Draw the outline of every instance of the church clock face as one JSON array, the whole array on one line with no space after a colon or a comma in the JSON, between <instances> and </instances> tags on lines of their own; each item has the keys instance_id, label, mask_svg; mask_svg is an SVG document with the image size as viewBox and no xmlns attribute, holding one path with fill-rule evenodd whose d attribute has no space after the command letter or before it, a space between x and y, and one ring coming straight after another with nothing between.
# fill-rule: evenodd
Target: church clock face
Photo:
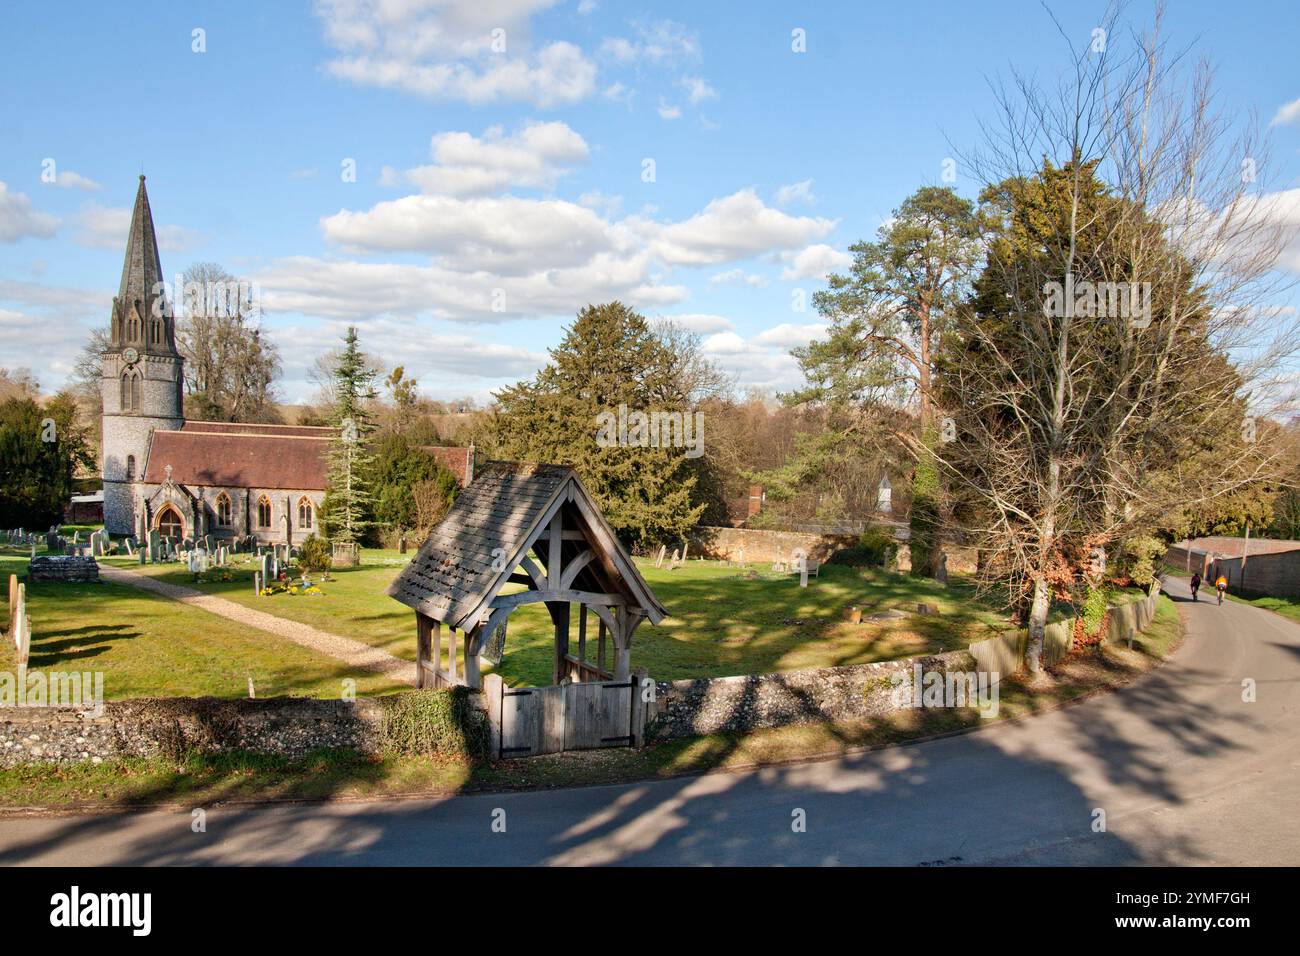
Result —
<instances>
[{"instance_id":1,"label":"church clock face","mask_svg":"<svg viewBox=\"0 0 1300 956\"><path fill-rule=\"evenodd\" d=\"M123 352L123 359L127 365L133 365L138 361L139 355L136 349L132 347L128 347Z\"/></svg>"}]
</instances>

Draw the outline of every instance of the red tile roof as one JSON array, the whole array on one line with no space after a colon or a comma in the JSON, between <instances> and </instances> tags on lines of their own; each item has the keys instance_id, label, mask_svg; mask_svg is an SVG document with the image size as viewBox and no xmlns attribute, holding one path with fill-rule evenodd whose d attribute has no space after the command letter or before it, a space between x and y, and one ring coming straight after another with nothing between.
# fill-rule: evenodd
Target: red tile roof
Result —
<instances>
[{"instance_id":1,"label":"red tile roof","mask_svg":"<svg viewBox=\"0 0 1300 956\"><path fill-rule=\"evenodd\" d=\"M255 434L310 437L331 438L335 430L327 426L300 426L194 421L187 421L183 424L182 431L193 432L237 434Z\"/></svg>"},{"instance_id":2,"label":"red tile roof","mask_svg":"<svg viewBox=\"0 0 1300 956\"><path fill-rule=\"evenodd\" d=\"M264 431L271 426L226 426L210 431L199 429L215 423L188 422L181 431L154 431L144 482L159 485L166 479L166 466L171 465L173 481L187 485L220 486L296 490L322 490L326 488L327 464L325 458L331 429L309 429L313 436ZM232 428L246 429L236 433Z\"/></svg>"},{"instance_id":3,"label":"red tile roof","mask_svg":"<svg viewBox=\"0 0 1300 956\"><path fill-rule=\"evenodd\" d=\"M473 446L465 447L443 446L420 446L422 450L433 456L456 477L459 484L464 488L473 478Z\"/></svg>"}]
</instances>

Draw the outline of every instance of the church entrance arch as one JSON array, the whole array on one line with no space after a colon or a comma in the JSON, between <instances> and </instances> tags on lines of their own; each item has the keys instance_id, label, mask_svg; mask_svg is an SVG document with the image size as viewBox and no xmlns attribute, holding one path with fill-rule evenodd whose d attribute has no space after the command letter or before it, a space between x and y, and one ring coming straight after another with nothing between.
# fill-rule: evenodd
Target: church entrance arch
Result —
<instances>
[{"instance_id":1,"label":"church entrance arch","mask_svg":"<svg viewBox=\"0 0 1300 956\"><path fill-rule=\"evenodd\" d=\"M182 517L170 504L159 511L155 526L163 537L181 540L184 536L184 525Z\"/></svg>"}]
</instances>

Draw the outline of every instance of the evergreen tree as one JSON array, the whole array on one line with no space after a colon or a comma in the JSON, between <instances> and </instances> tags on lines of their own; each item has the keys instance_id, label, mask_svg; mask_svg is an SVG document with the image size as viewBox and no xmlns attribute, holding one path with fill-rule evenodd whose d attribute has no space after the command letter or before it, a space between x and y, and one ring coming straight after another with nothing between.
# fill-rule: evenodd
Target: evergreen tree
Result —
<instances>
[{"instance_id":1,"label":"evergreen tree","mask_svg":"<svg viewBox=\"0 0 1300 956\"><path fill-rule=\"evenodd\" d=\"M93 467L94 460L84 429L76 425L76 406L70 394L62 391L42 408L30 397L12 398L0 404L0 527L46 528L61 521L64 507L73 491L73 475L78 468Z\"/></svg>"},{"instance_id":2,"label":"evergreen tree","mask_svg":"<svg viewBox=\"0 0 1300 956\"><path fill-rule=\"evenodd\" d=\"M665 412L690 417L695 410L689 382L683 379L681 357L668 339L657 333L642 316L618 302L583 308L558 347L551 351L551 362L532 379L506 388L496 395L499 411L494 423L496 449L503 458L573 465L612 526L626 541L643 546L679 539L697 524L705 506L696 500L696 478L684 447L646 447L630 443L598 441L603 413L618 415L620 406L631 412Z\"/></svg>"},{"instance_id":3,"label":"evergreen tree","mask_svg":"<svg viewBox=\"0 0 1300 956\"><path fill-rule=\"evenodd\" d=\"M336 404L331 424L339 430L328 450L328 491L322 508L330 537L339 542L357 543L373 524L373 496L371 492L374 459L367 447L374 425L365 403L377 397L374 385L375 372L367 363L359 348L356 327L349 327L345 337L345 346L334 365L333 382Z\"/></svg>"}]
</instances>

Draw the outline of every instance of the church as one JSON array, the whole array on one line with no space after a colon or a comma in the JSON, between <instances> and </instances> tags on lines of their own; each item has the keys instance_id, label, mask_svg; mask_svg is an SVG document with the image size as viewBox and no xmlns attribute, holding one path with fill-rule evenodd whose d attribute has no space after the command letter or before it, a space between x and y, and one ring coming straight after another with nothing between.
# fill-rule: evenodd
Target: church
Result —
<instances>
[{"instance_id":1,"label":"church","mask_svg":"<svg viewBox=\"0 0 1300 956\"><path fill-rule=\"evenodd\" d=\"M335 429L324 427L186 421L183 411L183 357L176 347L174 314L165 299L163 273L143 174L136 195L119 291L112 304L110 343L102 358L103 437L102 460L104 525L110 534L144 538L151 529L177 541L210 535L214 538L297 545L318 530L319 512L327 486L326 451ZM429 448L464 486L472 480L473 447L467 448Z\"/></svg>"}]
</instances>

